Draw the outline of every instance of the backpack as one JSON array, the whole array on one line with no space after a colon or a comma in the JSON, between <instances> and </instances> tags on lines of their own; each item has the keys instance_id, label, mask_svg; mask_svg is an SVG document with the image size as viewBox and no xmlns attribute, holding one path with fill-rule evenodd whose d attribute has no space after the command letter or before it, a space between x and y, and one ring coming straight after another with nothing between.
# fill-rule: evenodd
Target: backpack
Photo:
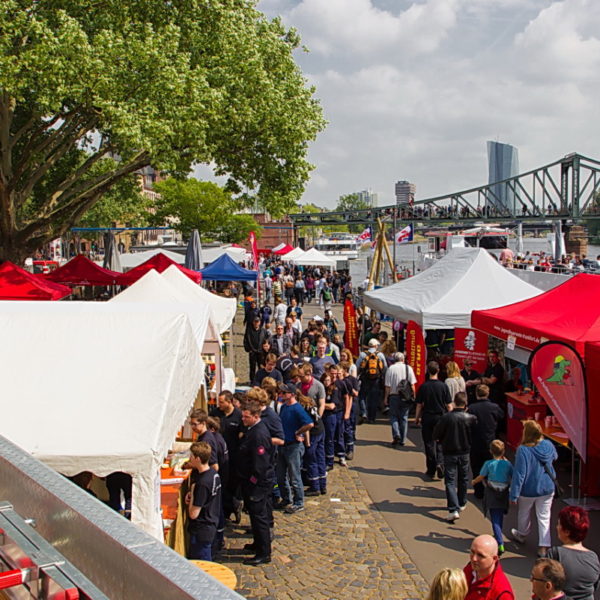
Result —
<instances>
[{"instance_id":1,"label":"backpack","mask_svg":"<svg viewBox=\"0 0 600 600\"><path fill-rule=\"evenodd\" d=\"M361 374L367 379L371 380L375 380L380 379L383 371L383 367L382 362L375 352L368 354L363 360L361 364Z\"/></svg>"},{"instance_id":2,"label":"backpack","mask_svg":"<svg viewBox=\"0 0 600 600\"><path fill-rule=\"evenodd\" d=\"M332 295L330 290L326 289L324 290L323 291L323 298L325 301L329 301L332 299Z\"/></svg>"},{"instance_id":3,"label":"backpack","mask_svg":"<svg viewBox=\"0 0 600 600\"><path fill-rule=\"evenodd\" d=\"M404 365L405 369L405 377L398 383L396 394L400 396L401 400L408 402L413 402L415 399L413 393L412 387L408 380L408 369L406 365Z\"/></svg>"}]
</instances>

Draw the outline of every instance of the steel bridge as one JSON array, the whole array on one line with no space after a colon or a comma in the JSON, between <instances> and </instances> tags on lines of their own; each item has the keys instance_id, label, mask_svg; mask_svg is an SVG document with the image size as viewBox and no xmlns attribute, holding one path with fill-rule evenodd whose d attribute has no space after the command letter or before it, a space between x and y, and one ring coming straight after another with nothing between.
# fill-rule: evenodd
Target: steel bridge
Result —
<instances>
[{"instance_id":1,"label":"steel bridge","mask_svg":"<svg viewBox=\"0 0 600 600\"><path fill-rule=\"evenodd\" d=\"M498 182L446 195L416 201L410 204L385 206L362 210L336 212L298 213L289 215L295 227L304 226L330 226L354 224L372 225L378 218L384 220L395 218L401 221L418 221L424 224L470 224L486 219L504 223L531 222L532 224L559 220L576 222L586 219L600 219L600 162L578 154L572 153L552 163Z\"/></svg>"}]
</instances>

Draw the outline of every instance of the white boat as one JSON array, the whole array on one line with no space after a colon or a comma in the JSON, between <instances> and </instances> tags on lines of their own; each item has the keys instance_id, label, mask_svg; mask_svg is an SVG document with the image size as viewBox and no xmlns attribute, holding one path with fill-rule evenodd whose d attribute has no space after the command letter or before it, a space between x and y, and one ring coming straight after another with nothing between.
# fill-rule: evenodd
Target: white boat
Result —
<instances>
[{"instance_id":1,"label":"white boat","mask_svg":"<svg viewBox=\"0 0 600 600\"><path fill-rule=\"evenodd\" d=\"M341 232L337 233L332 233L327 236L322 236L314 242L314 247L327 256L337 260L341 259L350 260L358 258L358 253L360 241L357 239L357 234L344 233Z\"/></svg>"}]
</instances>

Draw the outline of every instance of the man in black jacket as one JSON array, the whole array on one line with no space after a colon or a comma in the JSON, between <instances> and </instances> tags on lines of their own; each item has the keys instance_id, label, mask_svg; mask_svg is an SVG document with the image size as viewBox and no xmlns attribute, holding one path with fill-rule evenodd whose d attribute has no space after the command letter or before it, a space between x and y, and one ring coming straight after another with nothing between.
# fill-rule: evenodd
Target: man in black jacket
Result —
<instances>
[{"instance_id":1,"label":"man in black jacket","mask_svg":"<svg viewBox=\"0 0 600 600\"><path fill-rule=\"evenodd\" d=\"M261 421L261 406L255 402L248 402L242 409L242 420L247 429L240 443L238 458L238 472L240 479L245 506L249 513L254 541L243 548L253 551L256 556L243 560L244 564L256 566L271 561L271 548L270 523L272 519L271 504L268 499L272 489L273 468L271 462L271 436L267 428Z\"/></svg>"},{"instance_id":2,"label":"man in black jacket","mask_svg":"<svg viewBox=\"0 0 600 600\"><path fill-rule=\"evenodd\" d=\"M445 483L448 512L447 520L453 522L460 517L460 512L466 508L467 500L467 488L469 480L469 455L471 447L471 429L477 421L476 417L466 412L467 398L465 392L458 392L454 399L454 408L450 413L446 413L437 423L433 432L433 437L441 443L444 459Z\"/></svg>"},{"instance_id":3,"label":"man in black jacket","mask_svg":"<svg viewBox=\"0 0 600 600\"><path fill-rule=\"evenodd\" d=\"M251 326L247 327L243 340L244 350L248 353L249 363L249 381L253 382L259 363L259 358L263 343L270 338L266 329L261 326L261 318L256 315L253 319Z\"/></svg>"},{"instance_id":4,"label":"man in black jacket","mask_svg":"<svg viewBox=\"0 0 600 600\"><path fill-rule=\"evenodd\" d=\"M472 430L472 445L470 455L470 459L473 476L475 478L479 475L484 462L492 458L489 448L491 443L496 437L497 430L504 417L504 411L495 403L490 400L489 395L489 386L482 384L476 387L477 402L469 406L469 412L477 417L477 423ZM482 483L477 483L474 487L476 497L482 499L484 495L484 487Z\"/></svg>"}]
</instances>

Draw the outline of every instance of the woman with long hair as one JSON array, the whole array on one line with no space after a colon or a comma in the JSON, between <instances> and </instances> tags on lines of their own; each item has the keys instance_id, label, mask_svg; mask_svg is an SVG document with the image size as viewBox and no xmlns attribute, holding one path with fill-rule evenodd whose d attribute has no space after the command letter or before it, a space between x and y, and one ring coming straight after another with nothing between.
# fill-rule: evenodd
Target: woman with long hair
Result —
<instances>
[{"instance_id":1,"label":"woman with long hair","mask_svg":"<svg viewBox=\"0 0 600 600\"><path fill-rule=\"evenodd\" d=\"M458 392L466 392L466 383L460 372L460 369L457 363L453 361L449 361L446 365L446 370L447 376L445 382L450 391L450 395L453 401Z\"/></svg>"},{"instance_id":2,"label":"woman with long hair","mask_svg":"<svg viewBox=\"0 0 600 600\"><path fill-rule=\"evenodd\" d=\"M336 399L338 392L334 381L331 375L327 371L322 375L320 380L325 389L325 401L324 405L325 409L322 416L322 420L325 428L325 449L326 469L329 470L333 469L335 453L336 411Z\"/></svg>"},{"instance_id":3,"label":"woman with long hair","mask_svg":"<svg viewBox=\"0 0 600 600\"><path fill-rule=\"evenodd\" d=\"M266 363L266 356L272 352L272 346L270 341L267 338L262 344L258 354L258 363L261 368L265 368L264 367Z\"/></svg>"},{"instance_id":4,"label":"woman with long hair","mask_svg":"<svg viewBox=\"0 0 600 600\"><path fill-rule=\"evenodd\" d=\"M355 377L357 376L357 368L354 362L352 354L350 350L345 348L340 351L340 362L345 362L349 364L348 375Z\"/></svg>"},{"instance_id":5,"label":"woman with long hair","mask_svg":"<svg viewBox=\"0 0 600 600\"><path fill-rule=\"evenodd\" d=\"M314 349L310 342L310 340L307 336L300 338L299 347L299 357L303 359L309 358L308 359L312 358L314 353Z\"/></svg>"},{"instance_id":6,"label":"woman with long hair","mask_svg":"<svg viewBox=\"0 0 600 600\"><path fill-rule=\"evenodd\" d=\"M538 525L538 557L545 557L551 544L550 525L550 518L552 503L554 495L556 474L552 463L557 459L557 452L552 443L544 438L540 425L535 420L526 420L523 425L522 441L516 452L515 461L509 496L511 503L518 505L517 527L511 530L512 537L519 543L524 543L526 537L531 531L531 511L535 508Z\"/></svg>"},{"instance_id":7,"label":"woman with long hair","mask_svg":"<svg viewBox=\"0 0 600 600\"><path fill-rule=\"evenodd\" d=\"M395 355L397 351L397 347L395 342L390 339L386 339L381 345L379 350L384 356L386 360L387 366L390 367L395 361L394 355Z\"/></svg>"}]
</instances>

